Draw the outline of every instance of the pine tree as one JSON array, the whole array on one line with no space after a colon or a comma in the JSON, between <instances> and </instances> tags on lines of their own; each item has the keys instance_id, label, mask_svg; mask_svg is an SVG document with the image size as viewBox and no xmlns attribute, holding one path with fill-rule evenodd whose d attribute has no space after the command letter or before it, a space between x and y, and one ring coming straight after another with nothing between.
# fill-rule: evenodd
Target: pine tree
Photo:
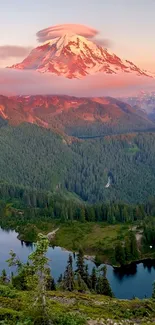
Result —
<instances>
[{"instance_id":1,"label":"pine tree","mask_svg":"<svg viewBox=\"0 0 155 325\"><path fill-rule=\"evenodd\" d=\"M28 284L32 291L33 286L34 287L33 291L33 295L32 299L39 309L41 313L43 319L48 317L48 313L46 295L46 288L49 271L48 264L48 259L46 256L47 250L49 245L49 241L45 235L39 234L38 236L38 240L37 242L35 251L29 255L29 259L28 260L29 264L26 268L27 270Z\"/></svg>"},{"instance_id":2,"label":"pine tree","mask_svg":"<svg viewBox=\"0 0 155 325\"><path fill-rule=\"evenodd\" d=\"M93 290L96 291L97 282L97 278L96 271L95 267L93 267L91 275L91 285Z\"/></svg>"},{"instance_id":3,"label":"pine tree","mask_svg":"<svg viewBox=\"0 0 155 325\"><path fill-rule=\"evenodd\" d=\"M77 255L77 264L76 262L77 266L77 271L80 275L82 279L84 279L85 271L84 257L82 249L80 249L78 254Z\"/></svg>"},{"instance_id":4,"label":"pine tree","mask_svg":"<svg viewBox=\"0 0 155 325\"><path fill-rule=\"evenodd\" d=\"M115 205L115 217L117 221L120 221L120 213L119 206L117 205Z\"/></svg>"},{"instance_id":5,"label":"pine tree","mask_svg":"<svg viewBox=\"0 0 155 325\"><path fill-rule=\"evenodd\" d=\"M57 282L60 283L61 283L63 279L63 275L61 273L60 275Z\"/></svg>"},{"instance_id":6,"label":"pine tree","mask_svg":"<svg viewBox=\"0 0 155 325\"><path fill-rule=\"evenodd\" d=\"M128 222L129 214L128 216L128 211L126 206L124 206L122 210L122 219L123 217L122 222Z\"/></svg>"},{"instance_id":7,"label":"pine tree","mask_svg":"<svg viewBox=\"0 0 155 325\"><path fill-rule=\"evenodd\" d=\"M77 290L80 292L85 292L89 289L88 288L86 284L79 273L78 271L77 274Z\"/></svg>"},{"instance_id":8,"label":"pine tree","mask_svg":"<svg viewBox=\"0 0 155 325\"><path fill-rule=\"evenodd\" d=\"M5 268L4 270L3 268L0 279L2 283L4 283L5 285L7 278L7 276Z\"/></svg>"},{"instance_id":9,"label":"pine tree","mask_svg":"<svg viewBox=\"0 0 155 325\"><path fill-rule=\"evenodd\" d=\"M137 259L139 257L139 253L138 250L136 237L134 232L131 231L130 234L129 239L130 237L131 252L131 254L133 259Z\"/></svg>"},{"instance_id":10,"label":"pine tree","mask_svg":"<svg viewBox=\"0 0 155 325\"><path fill-rule=\"evenodd\" d=\"M51 285L50 290L52 291L56 291L56 285L55 281L53 277L51 277Z\"/></svg>"},{"instance_id":11,"label":"pine tree","mask_svg":"<svg viewBox=\"0 0 155 325\"><path fill-rule=\"evenodd\" d=\"M29 255L28 259L28 263L24 264L17 258L16 254L12 250L10 253L11 257L8 261L10 267L13 266L17 266L19 271L25 275L27 281L27 285L30 290L29 299L27 303L26 310L28 316L33 315L37 324L43 324L46 320L46 324L51 324L49 316L49 312L48 303L46 299L46 289L49 272L48 265L48 259L46 255L49 243L47 237L39 233L35 251Z\"/></svg>"},{"instance_id":12,"label":"pine tree","mask_svg":"<svg viewBox=\"0 0 155 325\"><path fill-rule=\"evenodd\" d=\"M73 269L73 263L72 256L70 253L69 256L66 269L64 274L63 283L63 288L64 290L73 291L75 286L74 274Z\"/></svg>"},{"instance_id":13,"label":"pine tree","mask_svg":"<svg viewBox=\"0 0 155 325\"><path fill-rule=\"evenodd\" d=\"M81 222L85 222L86 217L85 214L85 208L83 207L82 206L79 210L79 221Z\"/></svg>"},{"instance_id":14,"label":"pine tree","mask_svg":"<svg viewBox=\"0 0 155 325\"><path fill-rule=\"evenodd\" d=\"M46 290L48 290L55 291L56 289L56 285L54 279L51 275L50 271L50 267L47 271L47 275L46 286Z\"/></svg>"},{"instance_id":15,"label":"pine tree","mask_svg":"<svg viewBox=\"0 0 155 325\"><path fill-rule=\"evenodd\" d=\"M131 261L132 257L131 252L131 246L129 238L126 238L125 241L125 248L124 246L125 254L125 259L127 262Z\"/></svg>"},{"instance_id":16,"label":"pine tree","mask_svg":"<svg viewBox=\"0 0 155 325\"><path fill-rule=\"evenodd\" d=\"M88 266L86 263L84 273L84 278L83 279L89 289L91 289L91 281L88 270Z\"/></svg>"},{"instance_id":17,"label":"pine tree","mask_svg":"<svg viewBox=\"0 0 155 325\"><path fill-rule=\"evenodd\" d=\"M113 294L108 280L106 276L107 271L107 267L105 265L101 270L101 274L98 279L97 288L97 293L105 295L111 297L113 297Z\"/></svg>"},{"instance_id":18,"label":"pine tree","mask_svg":"<svg viewBox=\"0 0 155 325\"><path fill-rule=\"evenodd\" d=\"M125 254L124 249L121 244L120 242L116 245L115 250L115 258L116 262L120 264L120 265L124 265L125 263Z\"/></svg>"},{"instance_id":19,"label":"pine tree","mask_svg":"<svg viewBox=\"0 0 155 325\"><path fill-rule=\"evenodd\" d=\"M111 206L108 206L107 215L107 222L111 224L113 224L115 220L112 210Z\"/></svg>"}]
</instances>

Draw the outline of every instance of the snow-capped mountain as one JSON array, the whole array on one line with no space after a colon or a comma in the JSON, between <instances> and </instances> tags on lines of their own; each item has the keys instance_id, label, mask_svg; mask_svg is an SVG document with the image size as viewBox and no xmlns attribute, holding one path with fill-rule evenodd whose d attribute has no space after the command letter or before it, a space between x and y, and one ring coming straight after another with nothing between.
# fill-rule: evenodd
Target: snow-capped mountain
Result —
<instances>
[{"instance_id":1,"label":"snow-capped mountain","mask_svg":"<svg viewBox=\"0 0 155 325\"><path fill-rule=\"evenodd\" d=\"M18 69L29 69L36 70L43 73L48 72L67 77L68 78L81 78L87 75L94 74L98 72L103 72L107 74L117 74L122 72L127 73L133 73L140 76L151 76L151 74L139 68L134 64L127 60L122 60L116 55L110 52L106 49L87 39L79 35L71 34L70 33L57 38L51 40L32 50L28 57L24 59L21 63L13 65L11 68Z\"/></svg>"},{"instance_id":2,"label":"snow-capped mountain","mask_svg":"<svg viewBox=\"0 0 155 325\"><path fill-rule=\"evenodd\" d=\"M141 115L144 111L144 113L148 115L148 116L151 120L155 121L155 92L144 92L144 91L137 95L138 96L133 97L119 98L122 100L127 103L133 107L137 110L141 111Z\"/></svg>"}]
</instances>

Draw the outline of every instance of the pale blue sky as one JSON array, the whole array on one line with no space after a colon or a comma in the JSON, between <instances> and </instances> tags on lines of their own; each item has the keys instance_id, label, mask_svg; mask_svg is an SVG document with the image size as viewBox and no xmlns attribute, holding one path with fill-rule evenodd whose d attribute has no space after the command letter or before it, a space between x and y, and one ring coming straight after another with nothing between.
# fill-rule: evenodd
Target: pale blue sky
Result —
<instances>
[{"instance_id":1,"label":"pale blue sky","mask_svg":"<svg viewBox=\"0 0 155 325\"><path fill-rule=\"evenodd\" d=\"M0 40L0 45L12 45L33 46L37 46L36 36L36 32L41 29L57 24L70 23L84 24L94 28L100 31L103 38L110 39L113 43L111 50L120 56L127 58L142 66L141 67L155 70L155 0L70 0L0 0L0 29L1 33Z\"/></svg>"}]
</instances>

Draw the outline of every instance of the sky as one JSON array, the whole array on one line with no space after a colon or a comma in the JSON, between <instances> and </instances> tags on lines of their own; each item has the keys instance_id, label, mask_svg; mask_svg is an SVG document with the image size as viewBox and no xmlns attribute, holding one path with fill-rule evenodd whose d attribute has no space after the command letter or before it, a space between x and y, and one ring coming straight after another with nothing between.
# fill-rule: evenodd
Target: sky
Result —
<instances>
[{"instance_id":1,"label":"sky","mask_svg":"<svg viewBox=\"0 0 155 325\"><path fill-rule=\"evenodd\" d=\"M0 28L1 32L0 43L0 67L2 67L19 62L24 58L29 50L38 45L36 34L38 31L53 25L71 23L84 24L99 31L99 37L108 39L112 51L122 58L129 59L142 68L155 72L155 43L154 39L155 23L155 0L43 0L0 0ZM16 46L11 59L6 51L10 51L8 46ZM16 48L19 54L16 57Z\"/></svg>"},{"instance_id":2,"label":"sky","mask_svg":"<svg viewBox=\"0 0 155 325\"><path fill-rule=\"evenodd\" d=\"M155 77L155 43L154 39L155 25L155 0L43 0L0 0L0 29L1 33L0 42L0 93L12 95L21 94L64 94L82 96L87 96L91 95L99 96L106 95L113 96L133 94L143 90L155 90L155 79L145 78L140 77L136 78L130 76L130 74L123 74L118 77L113 75L109 76L102 73L92 76L87 76L82 81L74 80L70 81L65 78L50 74L43 74L33 71L5 69L13 64L19 63L29 54L32 49L48 39L56 36L55 26L61 25L61 35L65 28L66 24L75 24L69 26L73 29L78 30L79 34L96 41L108 48L122 59L126 59L131 61L139 67L154 73Z\"/></svg>"}]
</instances>

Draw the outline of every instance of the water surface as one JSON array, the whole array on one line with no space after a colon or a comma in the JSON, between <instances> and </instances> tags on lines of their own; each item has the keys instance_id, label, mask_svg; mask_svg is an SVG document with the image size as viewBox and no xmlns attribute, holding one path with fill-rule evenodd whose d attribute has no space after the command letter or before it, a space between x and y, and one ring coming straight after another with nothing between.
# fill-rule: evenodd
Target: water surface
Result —
<instances>
[{"instance_id":1,"label":"water surface","mask_svg":"<svg viewBox=\"0 0 155 325\"><path fill-rule=\"evenodd\" d=\"M115 271L111 266L107 265L107 277L110 283L112 290L117 298L131 299L134 296L139 298L150 297L152 293L152 284L155 279L155 261L150 263L140 263L136 265L132 265L128 270ZM9 257L9 251L12 249L23 262L26 262L28 255L32 252L34 248L34 244L26 243L18 240L16 231L8 231L0 229L0 272L4 267L9 273L10 271L6 262ZM54 247L56 248L49 247L48 252L49 263L51 268L51 272L55 280L57 280L60 274L64 272L67 263L69 252L60 247ZM90 273L94 265L93 261L88 260L84 260L88 265ZM76 266L76 256L72 253L73 259L73 263L74 269Z\"/></svg>"}]
</instances>

